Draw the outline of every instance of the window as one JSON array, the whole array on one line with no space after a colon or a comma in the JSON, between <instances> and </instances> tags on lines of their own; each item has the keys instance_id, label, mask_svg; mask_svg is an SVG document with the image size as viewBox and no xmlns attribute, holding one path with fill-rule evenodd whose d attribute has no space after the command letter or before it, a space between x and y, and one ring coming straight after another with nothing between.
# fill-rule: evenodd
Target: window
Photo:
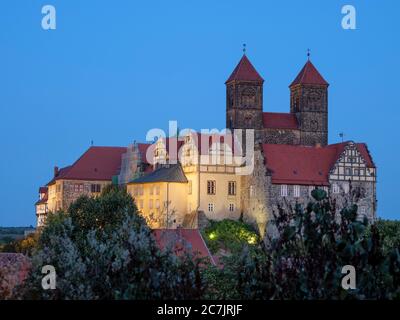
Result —
<instances>
[{"instance_id":1,"label":"window","mask_svg":"<svg viewBox=\"0 0 400 320\"><path fill-rule=\"evenodd\" d=\"M212 181L211 180L207 181L207 194L212 195L214 195L216 192L216 181Z\"/></svg>"},{"instance_id":2,"label":"window","mask_svg":"<svg viewBox=\"0 0 400 320\"><path fill-rule=\"evenodd\" d=\"M281 189L280 194L283 198L284 197L288 195L288 190L287 185L281 185Z\"/></svg>"},{"instance_id":3,"label":"window","mask_svg":"<svg viewBox=\"0 0 400 320\"><path fill-rule=\"evenodd\" d=\"M213 203L209 203L208 206L208 211L210 212L214 212L214 204Z\"/></svg>"},{"instance_id":4,"label":"window","mask_svg":"<svg viewBox=\"0 0 400 320\"><path fill-rule=\"evenodd\" d=\"M366 208L364 207L360 207L360 213L363 215L367 214L366 213Z\"/></svg>"},{"instance_id":5,"label":"window","mask_svg":"<svg viewBox=\"0 0 400 320\"><path fill-rule=\"evenodd\" d=\"M309 186L309 195L311 196L312 191L315 189L315 186Z\"/></svg>"},{"instance_id":6,"label":"window","mask_svg":"<svg viewBox=\"0 0 400 320\"><path fill-rule=\"evenodd\" d=\"M352 169L350 168L345 168L345 175L351 175L352 173Z\"/></svg>"},{"instance_id":7,"label":"window","mask_svg":"<svg viewBox=\"0 0 400 320\"><path fill-rule=\"evenodd\" d=\"M230 203L229 206L229 211L232 212L235 210L235 207L233 203Z\"/></svg>"},{"instance_id":8,"label":"window","mask_svg":"<svg viewBox=\"0 0 400 320\"><path fill-rule=\"evenodd\" d=\"M334 183L332 186L332 191L334 194L338 194L340 192L340 188L339 188L338 184Z\"/></svg>"},{"instance_id":9,"label":"window","mask_svg":"<svg viewBox=\"0 0 400 320\"><path fill-rule=\"evenodd\" d=\"M354 169L354 175L358 175L357 176L360 174L360 170L358 169Z\"/></svg>"},{"instance_id":10,"label":"window","mask_svg":"<svg viewBox=\"0 0 400 320\"><path fill-rule=\"evenodd\" d=\"M74 192L83 192L83 184L74 184Z\"/></svg>"},{"instance_id":11,"label":"window","mask_svg":"<svg viewBox=\"0 0 400 320\"><path fill-rule=\"evenodd\" d=\"M299 185L295 185L293 188L293 192L295 198L300 197L300 187Z\"/></svg>"},{"instance_id":12,"label":"window","mask_svg":"<svg viewBox=\"0 0 400 320\"><path fill-rule=\"evenodd\" d=\"M57 184L56 187L56 192L60 192L61 190L61 184Z\"/></svg>"},{"instance_id":13,"label":"window","mask_svg":"<svg viewBox=\"0 0 400 320\"><path fill-rule=\"evenodd\" d=\"M153 200L151 200L153 199L149 200L149 209L153 209Z\"/></svg>"},{"instance_id":14,"label":"window","mask_svg":"<svg viewBox=\"0 0 400 320\"><path fill-rule=\"evenodd\" d=\"M156 186L156 195L159 195L160 193L160 186Z\"/></svg>"},{"instance_id":15,"label":"window","mask_svg":"<svg viewBox=\"0 0 400 320\"><path fill-rule=\"evenodd\" d=\"M346 194L349 192L349 184L348 183L344 183L343 185L343 189Z\"/></svg>"},{"instance_id":16,"label":"window","mask_svg":"<svg viewBox=\"0 0 400 320\"><path fill-rule=\"evenodd\" d=\"M160 208L160 202L157 198L155 201L155 208L158 209Z\"/></svg>"},{"instance_id":17,"label":"window","mask_svg":"<svg viewBox=\"0 0 400 320\"><path fill-rule=\"evenodd\" d=\"M190 179L188 182L188 194L191 195L192 193L192 182Z\"/></svg>"},{"instance_id":18,"label":"window","mask_svg":"<svg viewBox=\"0 0 400 320\"><path fill-rule=\"evenodd\" d=\"M254 187L253 185L250 185L249 190L249 195L251 198L255 196Z\"/></svg>"},{"instance_id":19,"label":"window","mask_svg":"<svg viewBox=\"0 0 400 320\"><path fill-rule=\"evenodd\" d=\"M94 193L99 193L101 190L101 185L99 184L91 184L91 192Z\"/></svg>"},{"instance_id":20,"label":"window","mask_svg":"<svg viewBox=\"0 0 400 320\"><path fill-rule=\"evenodd\" d=\"M228 184L228 195L236 195L236 182L234 181L229 181Z\"/></svg>"},{"instance_id":21,"label":"window","mask_svg":"<svg viewBox=\"0 0 400 320\"><path fill-rule=\"evenodd\" d=\"M153 188L154 188L151 184L149 188L150 188L150 195L153 195L154 191Z\"/></svg>"},{"instance_id":22,"label":"window","mask_svg":"<svg viewBox=\"0 0 400 320\"><path fill-rule=\"evenodd\" d=\"M365 174L364 169L359 169L359 172L360 176L364 176Z\"/></svg>"}]
</instances>

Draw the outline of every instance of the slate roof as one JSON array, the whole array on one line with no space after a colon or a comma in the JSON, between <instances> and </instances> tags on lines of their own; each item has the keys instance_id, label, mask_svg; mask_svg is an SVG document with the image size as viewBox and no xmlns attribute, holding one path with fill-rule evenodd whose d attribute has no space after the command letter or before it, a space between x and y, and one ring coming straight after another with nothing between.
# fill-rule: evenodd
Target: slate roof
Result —
<instances>
[{"instance_id":1,"label":"slate roof","mask_svg":"<svg viewBox=\"0 0 400 320\"><path fill-rule=\"evenodd\" d=\"M141 177L134 179L129 183L143 183L164 182L187 183L188 181L186 177L180 164L172 164L174 165L169 165L161 167Z\"/></svg>"}]
</instances>

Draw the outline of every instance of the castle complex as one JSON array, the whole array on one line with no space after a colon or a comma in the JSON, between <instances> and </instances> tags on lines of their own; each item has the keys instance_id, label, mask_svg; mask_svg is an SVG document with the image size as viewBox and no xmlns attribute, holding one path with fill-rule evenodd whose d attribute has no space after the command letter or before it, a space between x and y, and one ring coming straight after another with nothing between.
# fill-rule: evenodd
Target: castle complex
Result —
<instances>
[{"instance_id":1,"label":"castle complex","mask_svg":"<svg viewBox=\"0 0 400 320\"><path fill-rule=\"evenodd\" d=\"M323 188L335 199L338 209L350 201L357 203L359 218L366 217L371 220L376 219L376 168L366 145L350 141L328 145L328 84L309 59L290 85L290 113L263 112L263 80L245 54L240 61L226 82L226 133L206 133L186 132L174 137L161 137L154 143L135 143L127 147L91 147L71 166L54 170L54 176L50 182L39 190L40 196L36 206L37 223L39 227L43 225L47 215L58 210L67 210L69 205L81 195L98 195L104 186L111 183L125 185L135 200L137 206L152 228L199 228L207 219L242 218L256 226L262 235L265 231L266 224L279 205L306 204L311 198L311 191L316 188ZM242 160L251 154L251 170L246 170ZM244 137L249 132L254 132L253 144L248 145Z\"/></svg>"}]
</instances>

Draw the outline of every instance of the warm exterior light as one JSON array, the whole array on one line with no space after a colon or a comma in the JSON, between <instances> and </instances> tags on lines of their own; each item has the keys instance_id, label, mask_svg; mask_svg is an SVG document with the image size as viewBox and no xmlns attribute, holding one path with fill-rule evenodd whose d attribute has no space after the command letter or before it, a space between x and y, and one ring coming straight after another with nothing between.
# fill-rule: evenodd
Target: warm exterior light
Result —
<instances>
[{"instance_id":1,"label":"warm exterior light","mask_svg":"<svg viewBox=\"0 0 400 320\"><path fill-rule=\"evenodd\" d=\"M253 235L254 236L250 236L248 239L248 243L253 245L256 244L257 240L257 237Z\"/></svg>"},{"instance_id":2,"label":"warm exterior light","mask_svg":"<svg viewBox=\"0 0 400 320\"><path fill-rule=\"evenodd\" d=\"M212 240L214 240L216 237L216 233L215 232L211 232L209 235L209 239Z\"/></svg>"}]
</instances>

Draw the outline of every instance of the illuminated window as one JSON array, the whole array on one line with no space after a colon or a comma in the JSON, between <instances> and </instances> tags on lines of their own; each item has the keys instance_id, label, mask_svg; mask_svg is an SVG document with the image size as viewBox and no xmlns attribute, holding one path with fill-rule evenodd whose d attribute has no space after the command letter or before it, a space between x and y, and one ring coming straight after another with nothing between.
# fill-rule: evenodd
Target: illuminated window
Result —
<instances>
[{"instance_id":1,"label":"illuminated window","mask_svg":"<svg viewBox=\"0 0 400 320\"><path fill-rule=\"evenodd\" d=\"M74 184L74 192L83 192L83 184Z\"/></svg>"},{"instance_id":2,"label":"illuminated window","mask_svg":"<svg viewBox=\"0 0 400 320\"><path fill-rule=\"evenodd\" d=\"M299 185L295 185L294 187L293 185L293 191L294 197L300 197L300 187Z\"/></svg>"},{"instance_id":3,"label":"illuminated window","mask_svg":"<svg viewBox=\"0 0 400 320\"><path fill-rule=\"evenodd\" d=\"M208 211L210 212L214 212L214 204L213 203L209 203L208 206Z\"/></svg>"},{"instance_id":4,"label":"illuminated window","mask_svg":"<svg viewBox=\"0 0 400 320\"><path fill-rule=\"evenodd\" d=\"M250 185L249 190L249 195L251 198L255 196L254 187L253 185Z\"/></svg>"},{"instance_id":5,"label":"illuminated window","mask_svg":"<svg viewBox=\"0 0 400 320\"><path fill-rule=\"evenodd\" d=\"M288 194L288 186L286 185L281 185L280 195L283 197L287 196Z\"/></svg>"},{"instance_id":6,"label":"illuminated window","mask_svg":"<svg viewBox=\"0 0 400 320\"><path fill-rule=\"evenodd\" d=\"M153 195L153 188L154 188L151 184L149 188L150 188L150 195Z\"/></svg>"},{"instance_id":7,"label":"illuminated window","mask_svg":"<svg viewBox=\"0 0 400 320\"><path fill-rule=\"evenodd\" d=\"M151 198L149 201L149 209L153 209L153 201Z\"/></svg>"},{"instance_id":8,"label":"illuminated window","mask_svg":"<svg viewBox=\"0 0 400 320\"><path fill-rule=\"evenodd\" d=\"M216 191L216 181L212 181L211 180L207 181L207 194L211 195L215 195Z\"/></svg>"},{"instance_id":9,"label":"illuminated window","mask_svg":"<svg viewBox=\"0 0 400 320\"><path fill-rule=\"evenodd\" d=\"M160 208L160 202L157 198L155 201L155 208L158 209Z\"/></svg>"},{"instance_id":10,"label":"illuminated window","mask_svg":"<svg viewBox=\"0 0 400 320\"><path fill-rule=\"evenodd\" d=\"M228 184L228 195L236 195L236 182L234 181L229 181Z\"/></svg>"},{"instance_id":11,"label":"illuminated window","mask_svg":"<svg viewBox=\"0 0 400 320\"><path fill-rule=\"evenodd\" d=\"M156 195L159 195L160 193L160 186L157 185L156 188Z\"/></svg>"}]
</instances>

